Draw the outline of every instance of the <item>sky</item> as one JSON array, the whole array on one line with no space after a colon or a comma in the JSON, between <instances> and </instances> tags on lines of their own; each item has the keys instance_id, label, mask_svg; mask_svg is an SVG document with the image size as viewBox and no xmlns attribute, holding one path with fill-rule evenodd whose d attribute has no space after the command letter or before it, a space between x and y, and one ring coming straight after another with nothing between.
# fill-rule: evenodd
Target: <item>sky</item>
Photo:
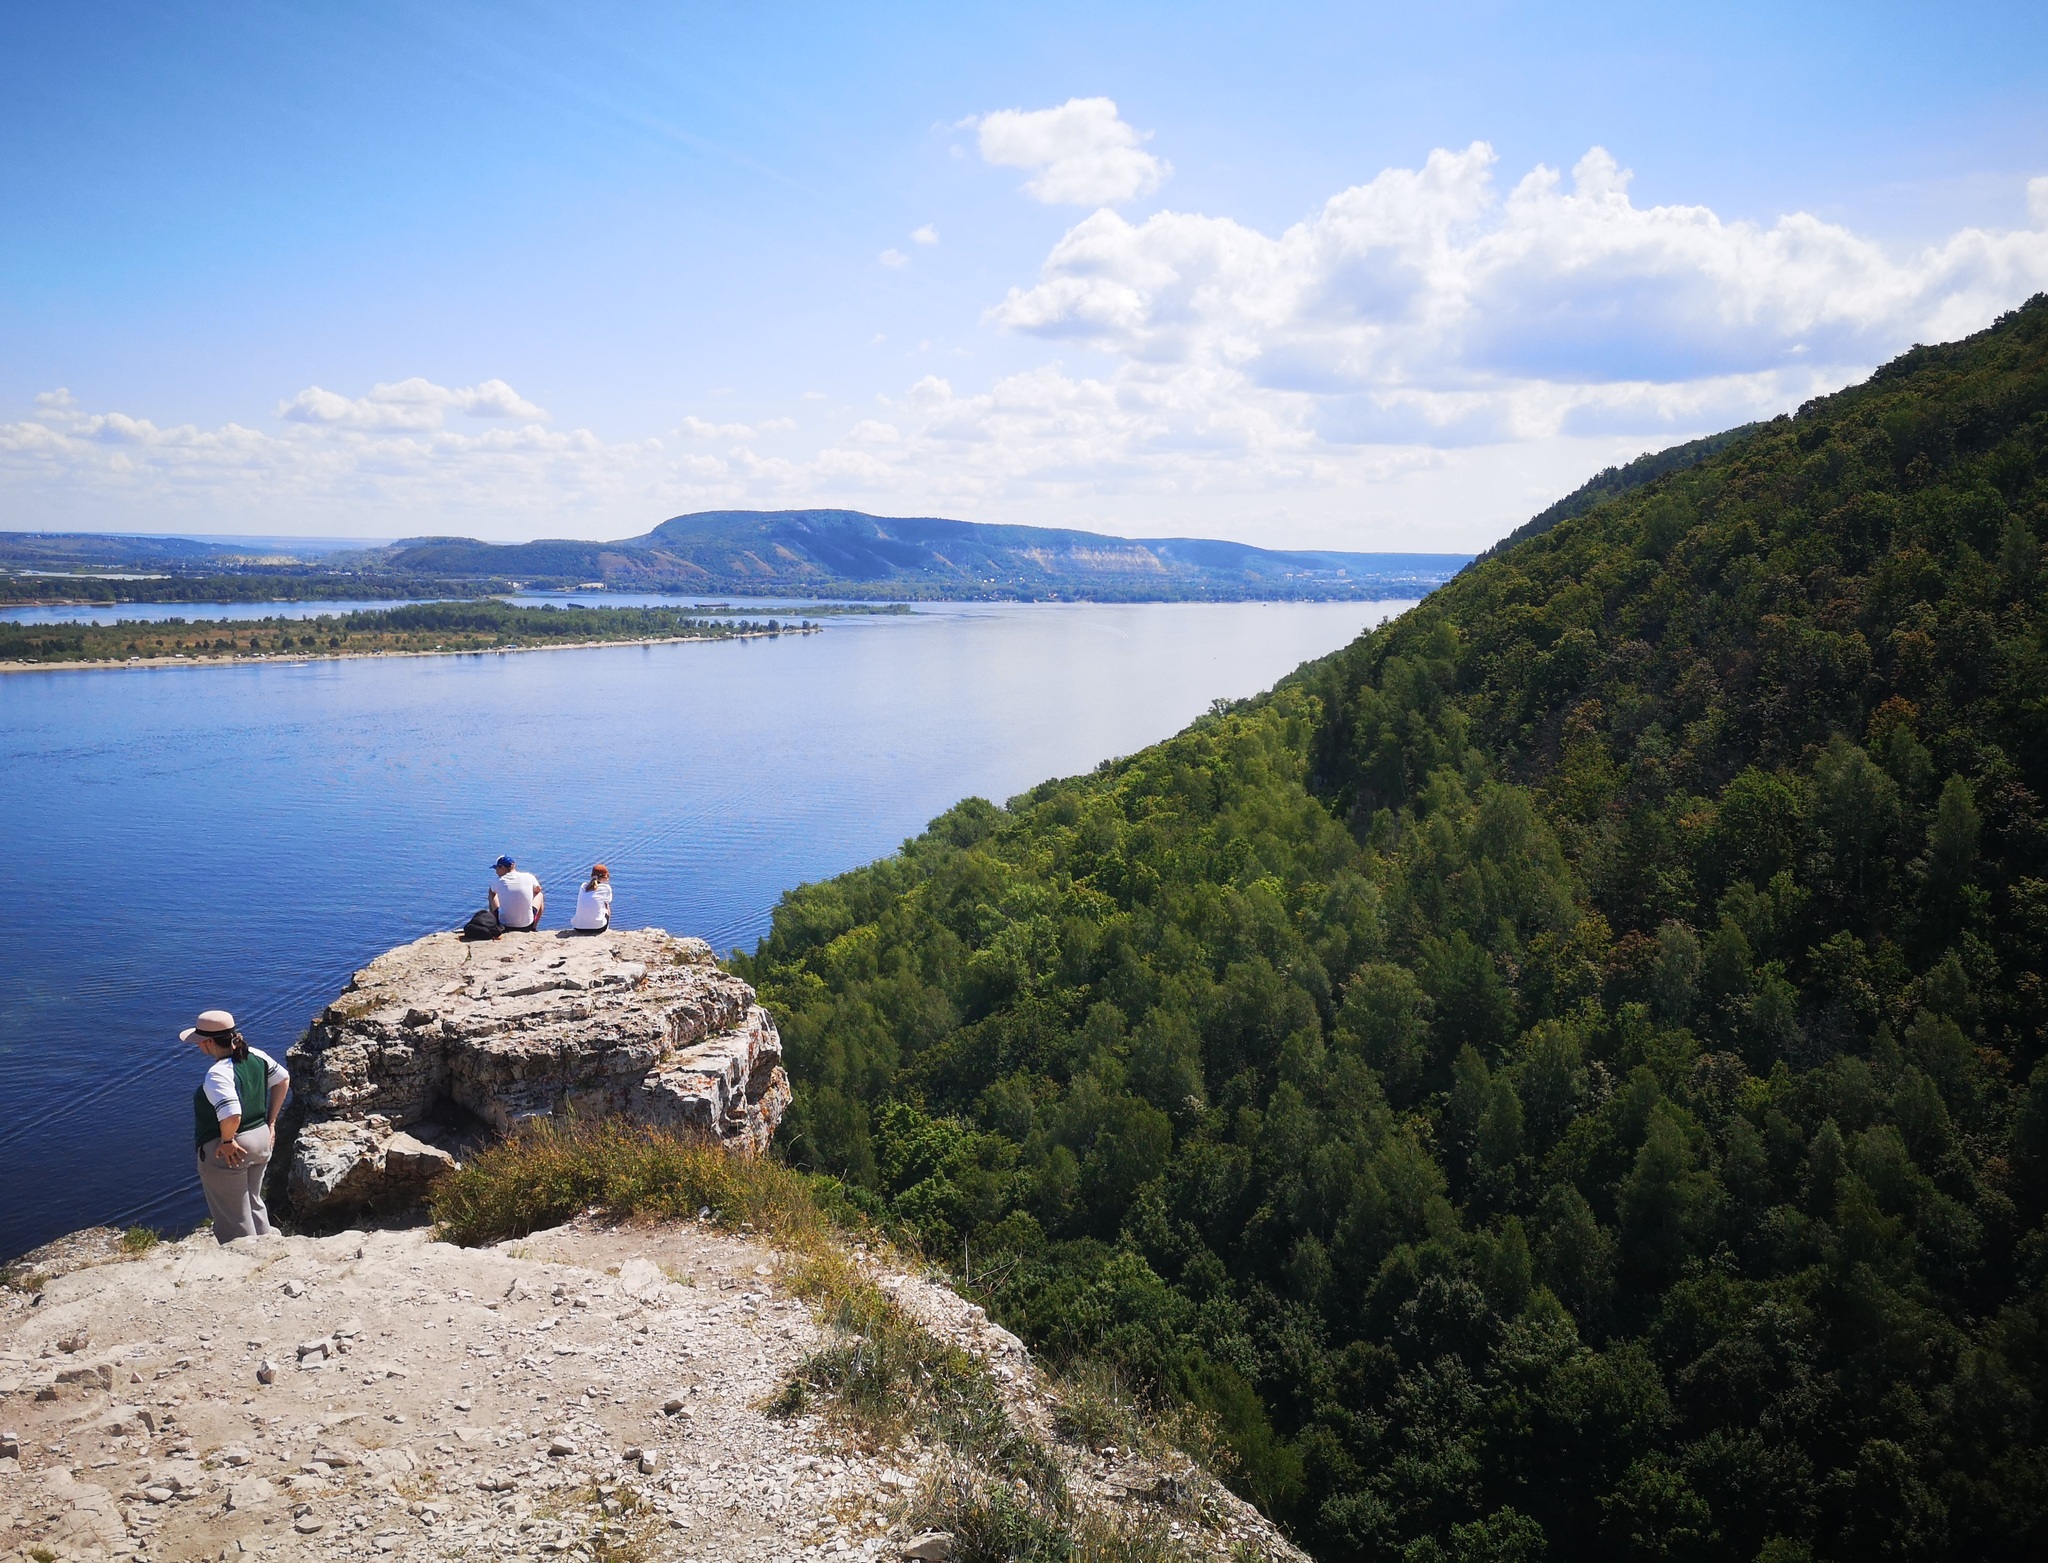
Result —
<instances>
[{"instance_id":1,"label":"sky","mask_svg":"<svg viewBox=\"0 0 2048 1563\"><path fill-rule=\"evenodd\" d=\"M1476 551L1606 465L1839 389L1914 342L1953 339L2048 287L2048 6L1975 4L1633 5L773 4L15 4L0 71L0 528L329 536L626 537L688 510L820 506L1325 549Z\"/></svg>"}]
</instances>

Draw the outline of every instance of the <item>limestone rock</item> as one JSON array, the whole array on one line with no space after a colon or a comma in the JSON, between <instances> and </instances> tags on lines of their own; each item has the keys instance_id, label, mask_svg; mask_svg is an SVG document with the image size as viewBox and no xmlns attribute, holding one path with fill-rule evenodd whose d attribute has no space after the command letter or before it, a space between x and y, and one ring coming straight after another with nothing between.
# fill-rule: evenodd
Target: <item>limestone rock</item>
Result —
<instances>
[{"instance_id":1,"label":"limestone rock","mask_svg":"<svg viewBox=\"0 0 2048 1563\"><path fill-rule=\"evenodd\" d=\"M469 943L448 932L389 951L358 973L287 1055L300 1122L286 1164L284 1192L293 1214L301 1218L411 1203L456 1164L454 1155L408 1132L450 1101L501 1133L531 1119L561 1115L610 1116L698 1135L745 1155L765 1149L789 1102L777 1030L746 983L718 969L705 943L648 929L583 936L554 932Z\"/></svg>"},{"instance_id":2,"label":"limestone rock","mask_svg":"<svg viewBox=\"0 0 2048 1563\"><path fill-rule=\"evenodd\" d=\"M230 1485L225 1507L231 1512L244 1511L259 1508L275 1501L277 1495L274 1486L262 1477L247 1477Z\"/></svg>"},{"instance_id":3,"label":"limestone rock","mask_svg":"<svg viewBox=\"0 0 2048 1563\"><path fill-rule=\"evenodd\" d=\"M409 1204L427 1193L436 1179L457 1165L453 1155L392 1127L391 1120L381 1114L358 1120L347 1119L305 1124L296 1139L287 1188L292 1209L302 1214L359 1208L374 1204L387 1206Z\"/></svg>"},{"instance_id":4,"label":"limestone rock","mask_svg":"<svg viewBox=\"0 0 2048 1563\"><path fill-rule=\"evenodd\" d=\"M145 1435L154 1433L156 1426L156 1415L151 1409L128 1406L117 1406L100 1419L96 1429L105 1436L124 1437L139 1433Z\"/></svg>"}]
</instances>

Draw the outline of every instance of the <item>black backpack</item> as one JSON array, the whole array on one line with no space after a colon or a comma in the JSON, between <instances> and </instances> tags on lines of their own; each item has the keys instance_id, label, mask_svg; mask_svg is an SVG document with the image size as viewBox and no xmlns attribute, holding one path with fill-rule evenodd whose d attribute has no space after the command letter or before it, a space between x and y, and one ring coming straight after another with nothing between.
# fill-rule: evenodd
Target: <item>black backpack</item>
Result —
<instances>
[{"instance_id":1,"label":"black backpack","mask_svg":"<svg viewBox=\"0 0 2048 1563\"><path fill-rule=\"evenodd\" d=\"M495 940L504 931L495 911L487 907L474 913L462 931L461 937L466 940Z\"/></svg>"}]
</instances>

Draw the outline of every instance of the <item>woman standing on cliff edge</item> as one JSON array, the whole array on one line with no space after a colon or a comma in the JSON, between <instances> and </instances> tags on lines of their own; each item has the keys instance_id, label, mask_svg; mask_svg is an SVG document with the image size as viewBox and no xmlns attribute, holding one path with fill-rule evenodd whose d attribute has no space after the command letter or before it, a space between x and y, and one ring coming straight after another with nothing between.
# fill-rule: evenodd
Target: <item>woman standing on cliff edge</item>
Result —
<instances>
[{"instance_id":1,"label":"woman standing on cliff edge","mask_svg":"<svg viewBox=\"0 0 2048 1563\"><path fill-rule=\"evenodd\" d=\"M250 1047L236 1028L232 1013L211 1009L198 1015L195 1026L179 1033L213 1060L193 1098L199 1176L217 1240L224 1244L241 1237L272 1233L261 1191L262 1180L271 1155L275 1122L289 1088L289 1074L265 1053Z\"/></svg>"}]
</instances>

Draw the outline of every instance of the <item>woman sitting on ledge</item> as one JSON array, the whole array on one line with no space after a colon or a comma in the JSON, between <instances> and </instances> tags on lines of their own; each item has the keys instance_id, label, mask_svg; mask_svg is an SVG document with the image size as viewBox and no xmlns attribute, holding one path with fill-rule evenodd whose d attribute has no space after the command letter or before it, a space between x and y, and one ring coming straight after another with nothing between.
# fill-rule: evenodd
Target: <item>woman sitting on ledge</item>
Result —
<instances>
[{"instance_id":1,"label":"woman sitting on ledge","mask_svg":"<svg viewBox=\"0 0 2048 1563\"><path fill-rule=\"evenodd\" d=\"M600 863L593 866L590 880L580 888L571 927L579 933L595 933L607 931L611 918L612 892L607 865Z\"/></svg>"}]
</instances>

